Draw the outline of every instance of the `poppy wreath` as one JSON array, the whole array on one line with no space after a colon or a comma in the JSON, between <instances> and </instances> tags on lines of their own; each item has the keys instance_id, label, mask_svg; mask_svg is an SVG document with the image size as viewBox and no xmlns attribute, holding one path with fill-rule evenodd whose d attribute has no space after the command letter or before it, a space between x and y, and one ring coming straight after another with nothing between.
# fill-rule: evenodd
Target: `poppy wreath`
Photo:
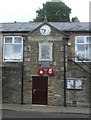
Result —
<instances>
[{"instance_id":1,"label":"poppy wreath","mask_svg":"<svg viewBox=\"0 0 91 120\"><path fill-rule=\"evenodd\" d=\"M47 73L49 75L53 75L54 74L54 70L52 68L48 68Z\"/></svg>"},{"instance_id":2,"label":"poppy wreath","mask_svg":"<svg viewBox=\"0 0 91 120\"><path fill-rule=\"evenodd\" d=\"M45 70L42 68L38 70L38 74L40 75L44 75L45 74Z\"/></svg>"}]
</instances>

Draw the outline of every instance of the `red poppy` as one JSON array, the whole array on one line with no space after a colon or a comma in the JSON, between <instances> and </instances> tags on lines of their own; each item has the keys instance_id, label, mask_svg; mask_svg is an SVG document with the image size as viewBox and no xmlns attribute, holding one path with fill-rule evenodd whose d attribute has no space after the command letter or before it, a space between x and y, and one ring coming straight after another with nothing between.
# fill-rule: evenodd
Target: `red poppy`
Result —
<instances>
[{"instance_id":1,"label":"red poppy","mask_svg":"<svg viewBox=\"0 0 91 120\"><path fill-rule=\"evenodd\" d=\"M54 74L54 70L51 68L50 67L47 71L48 76L49 75L53 75Z\"/></svg>"},{"instance_id":2,"label":"red poppy","mask_svg":"<svg viewBox=\"0 0 91 120\"><path fill-rule=\"evenodd\" d=\"M38 70L38 74L40 75L44 75L45 74L45 70L42 68Z\"/></svg>"}]
</instances>

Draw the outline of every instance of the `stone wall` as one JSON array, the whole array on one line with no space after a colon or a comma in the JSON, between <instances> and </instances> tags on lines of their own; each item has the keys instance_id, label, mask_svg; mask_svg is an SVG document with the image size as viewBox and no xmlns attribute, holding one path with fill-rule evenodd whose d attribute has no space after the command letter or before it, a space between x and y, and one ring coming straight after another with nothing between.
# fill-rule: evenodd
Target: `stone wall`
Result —
<instances>
[{"instance_id":1,"label":"stone wall","mask_svg":"<svg viewBox=\"0 0 91 120\"><path fill-rule=\"evenodd\" d=\"M15 67L11 66L13 67L4 67L2 68L3 72L2 73L2 89L3 87L2 92L2 101L6 103L21 103L21 83L22 75L22 71L21 67Z\"/></svg>"}]
</instances>

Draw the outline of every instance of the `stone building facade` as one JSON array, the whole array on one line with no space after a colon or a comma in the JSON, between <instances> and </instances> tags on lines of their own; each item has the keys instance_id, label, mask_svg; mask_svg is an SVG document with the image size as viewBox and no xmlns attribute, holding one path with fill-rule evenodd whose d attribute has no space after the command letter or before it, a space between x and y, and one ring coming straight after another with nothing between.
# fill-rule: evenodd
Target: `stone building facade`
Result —
<instances>
[{"instance_id":1,"label":"stone building facade","mask_svg":"<svg viewBox=\"0 0 91 120\"><path fill-rule=\"evenodd\" d=\"M2 101L6 103L29 104L57 105L57 106L61 105L61 106L65 105L74 106L89 106L89 81L91 72L89 67L91 67L91 55L89 51L91 50L91 40L89 27L89 23L57 23L55 22L53 23L51 22L35 23L29 22L31 23L6 23L2 24L0 38L2 55L1 59L2 77ZM88 55L89 60L84 60L80 57L80 61L75 54L76 54L76 48L78 49L78 53L82 53L83 56L82 50L84 50L83 46L79 46L80 42L76 43L76 38L78 42L84 40L82 39L87 39L88 48L86 48L90 50L85 54ZM81 49L81 51L79 47L83 48ZM18 52L20 51L21 53Z\"/></svg>"}]
</instances>

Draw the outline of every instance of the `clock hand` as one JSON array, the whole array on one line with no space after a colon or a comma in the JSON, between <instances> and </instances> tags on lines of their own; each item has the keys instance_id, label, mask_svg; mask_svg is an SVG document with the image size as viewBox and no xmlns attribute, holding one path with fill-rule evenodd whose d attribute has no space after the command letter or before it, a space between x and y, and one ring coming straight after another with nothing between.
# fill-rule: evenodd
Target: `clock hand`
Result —
<instances>
[{"instance_id":1,"label":"clock hand","mask_svg":"<svg viewBox=\"0 0 91 120\"><path fill-rule=\"evenodd\" d=\"M42 29L43 31L44 34L46 31L46 29Z\"/></svg>"}]
</instances>

